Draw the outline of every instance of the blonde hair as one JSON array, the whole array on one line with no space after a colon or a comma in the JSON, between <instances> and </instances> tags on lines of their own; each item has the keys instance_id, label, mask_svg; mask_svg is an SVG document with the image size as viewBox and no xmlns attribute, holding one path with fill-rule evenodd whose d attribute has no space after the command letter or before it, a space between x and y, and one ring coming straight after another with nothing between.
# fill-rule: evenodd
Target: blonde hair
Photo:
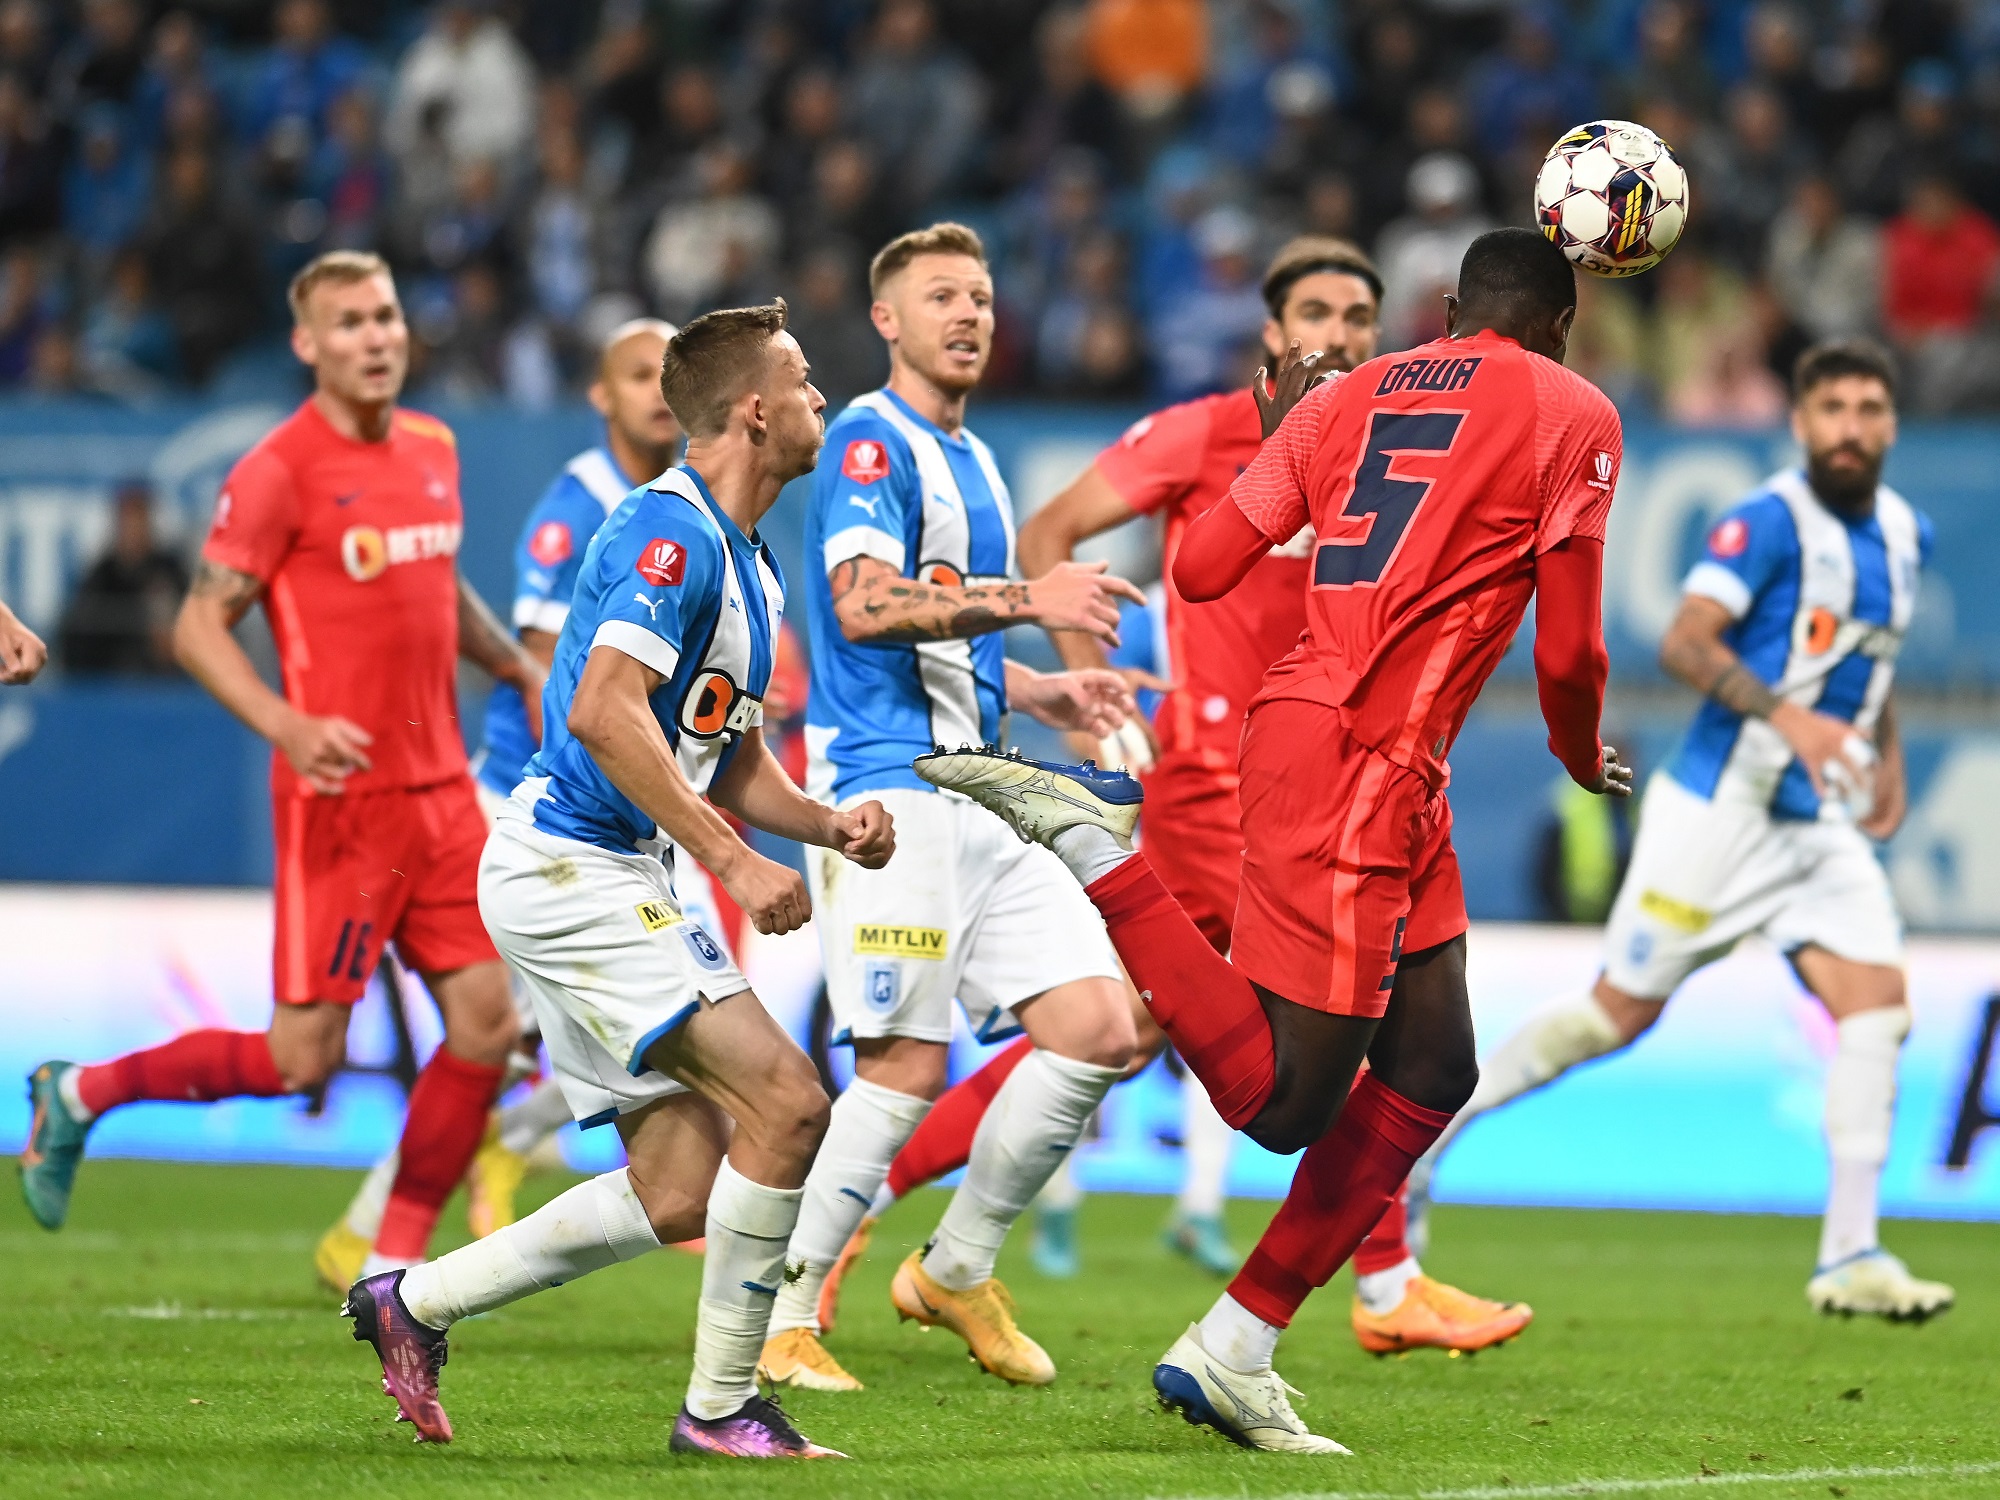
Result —
<instances>
[{"instance_id":1,"label":"blonde hair","mask_svg":"<svg viewBox=\"0 0 2000 1500\"><path fill-rule=\"evenodd\" d=\"M976 231L961 223L943 221L919 230L910 231L890 241L874 257L868 270L871 297L880 298L885 285L916 258L926 255L943 254L968 256L984 267L987 263L983 243Z\"/></svg>"},{"instance_id":2,"label":"blonde hair","mask_svg":"<svg viewBox=\"0 0 2000 1500\"><path fill-rule=\"evenodd\" d=\"M301 269L293 278L287 290L287 298L296 323L305 323L310 295L321 284L347 285L376 275L391 276L390 268L384 258L372 252L351 250L335 250L318 256Z\"/></svg>"}]
</instances>

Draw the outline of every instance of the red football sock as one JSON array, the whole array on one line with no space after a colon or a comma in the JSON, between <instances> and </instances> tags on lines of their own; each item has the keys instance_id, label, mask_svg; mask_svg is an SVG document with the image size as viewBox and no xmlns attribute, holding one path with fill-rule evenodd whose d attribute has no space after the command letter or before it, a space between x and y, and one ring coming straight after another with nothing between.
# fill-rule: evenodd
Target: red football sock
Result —
<instances>
[{"instance_id":1,"label":"red football sock","mask_svg":"<svg viewBox=\"0 0 2000 1500\"><path fill-rule=\"evenodd\" d=\"M1397 1094L1370 1071L1354 1088L1333 1128L1305 1152L1285 1202L1228 1290L1231 1297L1258 1318L1284 1328L1311 1291L1327 1282L1381 1217L1417 1159L1449 1124L1452 1115L1424 1108Z\"/></svg>"},{"instance_id":2,"label":"red football sock","mask_svg":"<svg viewBox=\"0 0 2000 1500\"><path fill-rule=\"evenodd\" d=\"M79 1098L95 1116L118 1106L143 1100L206 1102L238 1096L271 1097L290 1092L273 1062L266 1033L206 1029L187 1033L162 1045L128 1054L106 1063L82 1068L77 1081Z\"/></svg>"},{"instance_id":3,"label":"red football sock","mask_svg":"<svg viewBox=\"0 0 2000 1500\"><path fill-rule=\"evenodd\" d=\"M444 1203L467 1171L484 1134L489 1109L502 1081L504 1066L467 1062L440 1045L412 1088L401 1142L399 1169L376 1236L375 1253L394 1260L418 1260L426 1253L429 1237Z\"/></svg>"},{"instance_id":4,"label":"red football sock","mask_svg":"<svg viewBox=\"0 0 2000 1500\"><path fill-rule=\"evenodd\" d=\"M1215 950L1149 867L1140 851L1086 888L1152 1016L1205 1087L1218 1112L1236 1130L1246 1127L1267 1102L1275 1084L1274 1045L1267 1017L1251 983Z\"/></svg>"},{"instance_id":5,"label":"red football sock","mask_svg":"<svg viewBox=\"0 0 2000 1500\"><path fill-rule=\"evenodd\" d=\"M1024 1035L941 1096L891 1163L886 1182L898 1199L915 1188L966 1165L980 1120L1012 1071L1033 1048L1032 1040Z\"/></svg>"},{"instance_id":6,"label":"red football sock","mask_svg":"<svg viewBox=\"0 0 2000 1500\"><path fill-rule=\"evenodd\" d=\"M1374 1227L1353 1253L1354 1268L1357 1274L1366 1274L1389 1269L1400 1264L1412 1254L1406 1241L1407 1225L1407 1186L1398 1189Z\"/></svg>"}]
</instances>

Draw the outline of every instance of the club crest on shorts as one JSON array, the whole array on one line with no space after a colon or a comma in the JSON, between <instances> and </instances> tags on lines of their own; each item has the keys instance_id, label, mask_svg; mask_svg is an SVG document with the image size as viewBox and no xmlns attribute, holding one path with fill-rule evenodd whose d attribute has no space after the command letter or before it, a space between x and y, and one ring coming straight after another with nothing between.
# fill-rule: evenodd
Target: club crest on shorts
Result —
<instances>
[{"instance_id":1,"label":"club crest on shorts","mask_svg":"<svg viewBox=\"0 0 2000 1500\"><path fill-rule=\"evenodd\" d=\"M886 1015L894 1011L899 1001L900 989L900 972L896 964L885 962L870 962L865 969L861 996L870 1010L879 1015Z\"/></svg>"},{"instance_id":2,"label":"club crest on shorts","mask_svg":"<svg viewBox=\"0 0 2000 1500\"><path fill-rule=\"evenodd\" d=\"M698 966L710 972L719 972L728 966L728 957L714 939L697 924L690 922L681 927L681 937Z\"/></svg>"}]
</instances>

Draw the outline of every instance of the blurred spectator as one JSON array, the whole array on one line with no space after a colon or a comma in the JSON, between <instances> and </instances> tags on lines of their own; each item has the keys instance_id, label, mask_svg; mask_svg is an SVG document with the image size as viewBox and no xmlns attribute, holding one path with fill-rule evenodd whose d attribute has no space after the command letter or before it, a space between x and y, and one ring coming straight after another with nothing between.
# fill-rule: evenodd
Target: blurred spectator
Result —
<instances>
[{"instance_id":1,"label":"blurred spectator","mask_svg":"<svg viewBox=\"0 0 2000 1500\"><path fill-rule=\"evenodd\" d=\"M1245 168L1259 168L1277 141L1284 110L1311 112L1334 92L1330 66L1305 40L1299 21L1279 0L1247 0L1238 24L1246 24L1248 46L1240 48L1240 60L1215 80L1209 109L1211 142L1220 153Z\"/></svg>"},{"instance_id":2,"label":"blurred spectator","mask_svg":"<svg viewBox=\"0 0 2000 1500\"><path fill-rule=\"evenodd\" d=\"M1087 46L1087 23L1082 9L1060 4L1045 11L1035 30L1036 79L1021 112L1012 137L1001 150L999 164L1001 180L1016 185L1037 178L1057 152L1070 146L1086 146L1115 155L1121 138L1116 103L1107 89L1091 72Z\"/></svg>"},{"instance_id":3,"label":"blurred spectator","mask_svg":"<svg viewBox=\"0 0 2000 1500\"><path fill-rule=\"evenodd\" d=\"M1668 418L1681 425L1764 430L1780 425L1790 407L1786 387L1765 361L1761 340L1755 325L1743 325L1718 335L1699 351L1697 365L1666 395Z\"/></svg>"},{"instance_id":4,"label":"blurred spectator","mask_svg":"<svg viewBox=\"0 0 2000 1500\"><path fill-rule=\"evenodd\" d=\"M768 273L781 243L781 226L772 205L751 191L750 164L737 149L720 143L705 151L697 167L701 195L689 201L669 203L658 216L644 250L644 271L649 290L664 316L681 322L707 308L748 299L757 288L752 284Z\"/></svg>"},{"instance_id":5,"label":"blurred spectator","mask_svg":"<svg viewBox=\"0 0 2000 1500\"><path fill-rule=\"evenodd\" d=\"M91 103L106 102L123 108L134 101L146 62L145 14L137 0L82 0L80 30L57 56L50 81L50 99L59 117L66 121L77 118Z\"/></svg>"},{"instance_id":6,"label":"blurred spectator","mask_svg":"<svg viewBox=\"0 0 2000 1500\"><path fill-rule=\"evenodd\" d=\"M1492 225L1478 205L1478 178L1470 162L1456 153L1437 152L1420 159L1410 170L1407 194L1412 213L1386 227L1378 242L1376 257L1384 282L1382 317L1385 350L1411 347L1444 334L1443 294L1456 288L1459 264L1472 240Z\"/></svg>"},{"instance_id":7,"label":"blurred spectator","mask_svg":"<svg viewBox=\"0 0 2000 1500\"><path fill-rule=\"evenodd\" d=\"M475 260L463 265L453 278L449 313L426 326L425 390L435 398L456 402L474 402L500 393L504 383L507 330L505 322L503 284L495 268L484 260Z\"/></svg>"},{"instance_id":8,"label":"blurred spectator","mask_svg":"<svg viewBox=\"0 0 2000 1500\"><path fill-rule=\"evenodd\" d=\"M886 353L870 319L857 257L838 244L808 250L791 285L787 326L798 340L811 365L813 383L822 391L832 412L854 397L881 384L887 375Z\"/></svg>"},{"instance_id":9,"label":"blurred spectator","mask_svg":"<svg viewBox=\"0 0 2000 1500\"><path fill-rule=\"evenodd\" d=\"M1040 309L1067 267L1078 242L1102 228L1105 212L1103 170L1099 157L1086 149L1072 146L1056 154L1042 178L1016 203L1007 254L1008 267L999 285L1000 294L1028 312Z\"/></svg>"},{"instance_id":10,"label":"blurred spectator","mask_svg":"<svg viewBox=\"0 0 2000 1500\"><path fill-rule=\"evenodd\" d=\"M1535 843L1534 887L1538 900L1538 920L1593 924L1603 922L1610 911L1630 859L1634 831L1631 813L1624 799L1594 796L1563 775L1549 783L1547 811ZM1615 741L1623 757L1632 741L1627 735Z\"/></svg>"},{"instance_id":11,"label":"blurred spectator","mask_svg":"<svg viewBox=\"0 0 2000 1500\"><path fill-rule=\"evenodd\" d=\"M2000 394L1995 366L2000 360L1990 320L2000 255L2000 228L1966 202L1950 178L1924 174L1909 185L1904 211L1889 223L1884 234L1883 320L1887 329L1910 365L1911 405L1918 411L1938 413L1991 402Z\"/></svg>"},{"instance_id":12,"label":"blurred spectator","mask_svg":"<svg viewBox=\"0 0 2000 1500\"><path fill-rule=\"evenodd\" d=\"M1647 0L1639 16L1638 49L1631 72L1631 86L1647 93L1664 93L1697 114L1712 114L1718 96L1714 71L1700 49L1699 12L1689 0Z\"/></svg>"},{"instance_id":13,"label":"blurred spectator","mask_svg":"<svg viewBox=\"0 0 2000 1500\"><path fill-rule=\"evenodd\" d=\"M20 78L0 73L0 247L45 234L59 227L62 209L60 158L43 111L28 93Z\"/></svg>"},{"instance_id":14,"label":"blurred spectator","mask_svg":"<svg viewBox=\"0 0 2000 1500\"><path fill-rule=\"evenodd\" d=\"M1577 276L1577 311L1567 347L1565 364L1597 386L1622 408L1643 402L1646 396L1645 331L1643 314L1628 283L1586 275Z\"/></svg>"},{"instance_id":15,"label":"blurred spectator","mask_svg":"<svg viewBox=\"0 0 2000 1500\"><path fill-rule=\"evenodd\" d=\"M262 141L284 121L298 121L307 128L309 146L327 131L333 104L352 90L367 69L367 55L357 43L335 34L326 0L279 0L274 13L274 41L250 79L243 101L242 131L251 141Z\"/></svg>"},{"instance_id":16,"label":"blurred spectator","mask_svg":"<svg viewBox=\"0 0 2000 1500\"><path fill-rule=\"evenodd\" d=\"M490 0L440 0L429 27L404 55L396 74L383 134L391 152L399 158L417 147L421 122L433 106L445 106L437 125L455 163L487 159L509 164L533 139L534 66L506 26L492 11Z\"/></svg>"},{"instance_id":17,"label":"blurred spectator","mask_svg":"<svg viewBox=\"0 0 2000 1500\"><path fill-rule=\"evenodd\" d=\"M97 280L112 254L131 237L143 217L150 199L150 159L128 141L124 117L113 107L98 103L85 112L78 146L64 182L63 229L83 253L91 280Z\"/></svg>"},{"instance_id":18,"label":"blurred spectator","mask_svg":"<svg viewBox=\"0 0 2000 1500\"><path fill-rule=\"evenodd\" d=\"M205 383L219 361L254 331L265 311L261 292L263 278L256 231L218 187L214 161L202 151L184 146L168 157L163 169L161 199L139 240L146 253L149 278L176 336L180 369L196 384Z\"/></svg>"},{"instance_id":19,"label":"blurred spectator","mask_svg":"<svg viewBox=\"0 0 2000 1500\"><path fill-rule=\"evenodd\" d=\"M1826 97L1814 72L1810 24L1798 7L1787 0L1761 0L1751 10L1745 26L1745 47L1750 79L1777 95L1789 119L1818 144L1831 123L1826 116Z\"/></svg>"},{"instance_id":20,"label":"blurred spectator","mask_svg":"<svg viewBox=\"0 0 2000 1500\"><path fill-rule=\"evenodd\" d=\"M1745 328L1753 324L1755 308L1743 279L1713 255L1701 240L1685 240L1653 273L1655 293L1651 324L1645 343L1653 388L1663 403L1672 406L1680 393L1714 377L1711 362L1716 348L1740 337Z\"/></svg>"},{"instance_id":21,"label":"blurred spectator","mask_svg":"<svg viewBox=\"0 0 2000 1500\"><path fill-rule=\"evenodd\" d=\"M31 371L35 346L48 322L43 271L34 249L19 244L0 257L0 388L22 385Z\"/></svg>"},{"instance_id":22,"label":"blurred spectator","mask_svg":"<svg viewBox=\"0 0 2000 1500\"><path fill-rule=\"evenodd\" d=\"M700 154L723 138L725 121L722 101L714 75L704 67L687 65L668 72L661 88L661 108L656 126L639 141L630 170L633 181L649 185L656 192L690 192Z\"/></svg>"},{"instance_id":23,"label":"blurred spectator","mask_svg":"<svg viewBox=\"0 0 2000 1500\"><path fill-rule=\"evenodd\" d=\"M878 190L875 164L866 148L854 140L837 140L824 145L814 159L809 195L791 214L789 242L793 258L816 245L835 243L851 246L859 255L870 255L889 235L891 221Z\"/></svg>"},{"instance_id":24,"label":"blurred spectator","mask_svg":"<svg viewBox=\"0 0 2000 1500\"><path fill-rule=\"evenodd\" d=\"M47 90L51 64L50 39L47 13L42 0L0 0L0 71L17 79L31 97L41 98Z\"/></svg>"},{"instance_id":25,"label":"blurred spectator","mask_svg":"<svg viewBox=\"0 0 2000 1500\"><path fill-rule=\"evenodd\" d=\"M584 185L584 163L580 145L572 131L545 129L541 144L539 181L527 207L519 238L525 252L527 277L536 311L565 328L575 323L597 288L597 210Z\"/></svg>"},{"instance_id":26,"label":"blurred spectator","mask_svg":"<svg viewBox=\"0 0 2000 1500\"><path fill-rule=\"evenodd\" d=\"M849 83L850 118L873 155L890 194L906 213L919 216L940 194L956 186L971 161L985 107L984 83L964 59L938 41L935 15L928 0L884 0Z\"/></svg>"},{"instance_id":27,"label":"blurred spectator","mask_svg":"<svg viewBox=\"0 0 2000 1500\"><path fill-rule=\"evenodd\" d=\"M843 100L837 75L827 66L810 66L795 73L785 93L781 124L764 155L764 186L788 218L797 214L812 194L818 154L840 136Z\"/></svg>"},{"instance_id":28,"label":"blurred spectator","mask_svg":"<svg viewBox=\"0 0 2000 1500\"><path fill-rule=\"evenodd\" d=\"M53 398L76 394L83 389L77 341L72 332L61 323L49 323L42 328L31 355L28 386L38 396Z\"/></svg>"},{"instance_id":29,"label":"blurred spectator","mask_svg":"<svg viewBox=\"0 0 2000 1500\"><path fill-rule=\"evenodd\" d=\"M1911 68L1902 85L1896 114L1868 118L1853 129L1838 160L1848 201L1863 211L1878 216L1892 215L1900 205L1907 185L1918 173L1943 173L1963 181L1964 167L1954 123L1954 85L1950 69L1942 62L1928 61Z\"/></svg>"},{"instance_id":30,"label":"blurred spectator","mask_svg":"<svg viewBox=\"0 0 2000 1500\"><path fill-rule=\"evenodd\" d=\"M1200 257L1201 278L1195 289L1165 305L1156 315L1151 337L1159 394L1171 402L1185 399L1234 384L1241 347L1259 331L1266 312L1256 283L1257 228L1242 211L1227 207L1211 210L1194 226L1194 245Z\"/></svg>"},{"instance_id":31,"label":"blurred spectator","mask_svg":"<svg viewBox=\"0 0 2000 1500\"><path fill-rule=\"evenodd\" d=\"M1115 235L1101 229L1079 239L1072 248L1060 282L1046 302L1036 334L1035 367L1041 387L1055 394L1104 398L1139 394L1145 365L1136 328L1123 294L1127 282L1124 249Z\"/></svg>"},{"instance_id":32,"label":"blurred spectator","mask_svg":"<svg viewBox=\"0 0 2000 1500\"><path fill-rule=\"evenodd\" d=\"M1378 141L1393 140L1403 128L1412 96L1429 79L1432 69L1415 7L1383 7L1368 24L1358 44L1355 113L1358 120Z\"/></svg>"},{"instance_id":33,"label":"blurred spectator","mask_svg":"<svg viewBox=\"0 0 2000 1500\"><path fill-rule=\"evenodd\" d=\"M137 248L128 248L120 252L111 264L104 290L94 303L82 331L79 353L83 381L93 390L135 402L159 395L180 372L175 333L169 318L153 299L146 255Z\"/></svg>"},{"instance_id":34,"label":"blurred spectator","mask_svg":"<svg viewBox=\"0 0 2000 1500\"><path fill-rule=\"evenodd\" d=\"M1857 336L1873 331L1878 323L1881 288L1881 233L1871 220L1846 213L1831 180L1820 173L1803 177L1771 227L1766 274L1784 311L1811 341Z\"/></svg>"},{"instance_id":35,"label":"blurred spectator","mask_svg":"<svg viewBox=\"0 0 2000 1500\"><path fill-rule=\"evenodd\" d=\"M334 98L327 111L327 129L310 162L306 180L307 191L324 207L325 227L321 243L324 248L373 249L378 243L389 190L389 166L378 142L375 100L364 88L356 87Z\"/></svg>"},{"instance_id":36,"label":"blurred spectator","mask_svg":"<svg viewBox=\"0 0 2000 1500\"><path fill-rule=\"evenodd\" d=\"M1770 233L1770 227L1795 183L1810 167L1810 158L1793 131L1777 93L1758 84L1744 84L1731 91L1725 103L1725 122L1710 134L1720 147L1709 154L1716 170L1703 174L1702 204L1720 243L1740 265L1755 266ZM1683 165L1694 171L1695 163L1683 158Z\"/></svg>"},{"instance_id":37,"label":"blurred spectator","mask_svg":"<svg viewBox=\"0 0 2000 1500\"><path fill-rule=\"evenodd\" d=\"M150 487L142 480L120 485L114 503L110 545L77 584L57 629L56 653L65 670L78 674L166 675L178 672L170 641L174 617L188 586L188 575L180 556L155 540Z\"/></svg>"},{"instance_id":38,"label":"blurred spectator","mask_svg":"<svg viewBox=\"0 0 2000 1500\"><path fill-rule=\"evenodd\" d=\"M1562 131L1598 116L1597 102L1586 71L1563 64L1556 12L1539 3L1516 8L1509 22L1506 48L1479 63L1467 78L1472 120L1484 149L1496 156L1507 154L1525 137L1535 141L1537 158Z\"/></svg>"},{"instance_id":39,"label":"blurred spectator","mask_svg":"<svg viewBox=\"0 0 2000 1500\"><path fill-rule=\"evenodd\" d=\"M1202 0L1090 0L1086 7L1086 50L1095 78L1119 100L1127 113L1137 121L1157 121L1170 115L1203 82L1207 69L1207 18Z\"/></svg>"},{"instance_id":40,"label":"blurred spectator","mask_svg":"<svg viewBox=\"0 0 2000 1500\"><path fill-rule=\"evenodd\" d=\"M208 93L210 88L209 72L199 25L186 11L174 11L165 16L154 29L146 68L138 84L129 122L133 136L149 144L157 143L164 134L169 102L175 95L191 92Z\"/></svg>"}]
</instances>

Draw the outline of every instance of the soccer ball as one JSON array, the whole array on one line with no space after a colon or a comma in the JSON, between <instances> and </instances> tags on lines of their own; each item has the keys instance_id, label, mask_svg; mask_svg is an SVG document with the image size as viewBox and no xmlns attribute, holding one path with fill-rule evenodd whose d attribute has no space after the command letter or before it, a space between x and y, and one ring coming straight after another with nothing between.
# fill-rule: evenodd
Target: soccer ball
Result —
<instances>
[{"instance_id":1,"label":"soccer ball","mask_svg":"<svg viewBox=\"0 0 2000 1500\"><path fill-rule=\"evenodd\" d=\"M1577 267L1599 276L1619 278L1637 275L1655 266L1676 244L1685 225L1688 203L1688 177L1665 142L1649 129L1628 121L1606 120L1580 125L1563 136L1547 153L1535 187L1537 224Z\"/></svg>"}]
</instances>

